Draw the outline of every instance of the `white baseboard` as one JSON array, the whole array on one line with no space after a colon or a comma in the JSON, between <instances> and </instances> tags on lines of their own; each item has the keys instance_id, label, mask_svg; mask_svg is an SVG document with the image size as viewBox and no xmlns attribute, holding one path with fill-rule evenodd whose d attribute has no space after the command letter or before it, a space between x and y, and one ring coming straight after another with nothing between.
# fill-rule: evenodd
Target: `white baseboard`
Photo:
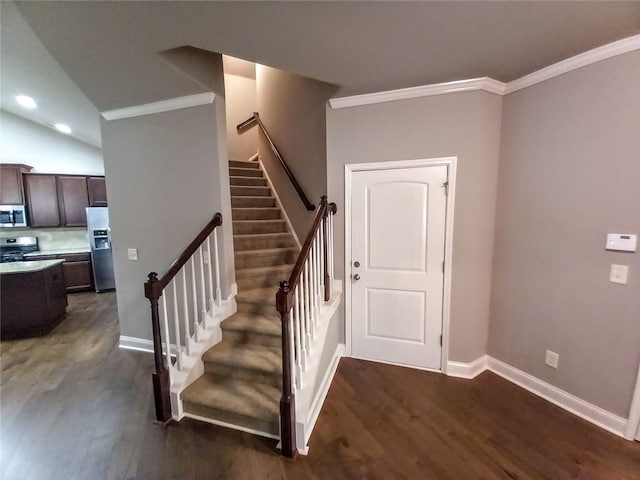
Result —
<instances>
[{"instance_id":1,"label":"white baseboard","mask_svg":"<svg viewBox=\"0 0 640 480\"><path fill-rule=\"evenodd\" d=\"M152 341L147 339L140 338L120 335L119 340L119 347L120 349L153 353L154 350ZM173 344L171 350L173 351L175 347Z\"/></svg>"},{"instance_id":2,"label":"white baseboard","mask_svg":"<svg viewBox=\"0 0 640 480\"><path fill-rule=\"evenodd\" d=\"M484 372L487 368L488 356L484 355L469 363L450 361L447 362L446 375L454 377L468 379L472 379Z\"/></svg>"},{"instance_id":3,"label":"white baseboard","mask_svg":"<svg viewBox=\"0 0 640 480\"><path fill-rule=\"evenodd\" d=\"M346 348L345 344L338 344L336 348L330 364L312 401L310 410L303 426L304 430L302 437L295 437L303 440L303 444L298 444L298 452L302 455L307 455L309 450L308 443L331 385L341 358L345 356L346 352Z\"/></svg>"},{"instance_id":4,"label":"white baseboard","mask_svg":"<svg viewBox=\"0 0 640 480\"><path fill-rule=\"evenodd\" d=\"M627 420L575 396L559 388L545 382L529 374L492 357L487 356L487 368L494 373L517 385L574 414L595 425L619 436L624 437L624 432Z\"/></svg>"}]
</instances>

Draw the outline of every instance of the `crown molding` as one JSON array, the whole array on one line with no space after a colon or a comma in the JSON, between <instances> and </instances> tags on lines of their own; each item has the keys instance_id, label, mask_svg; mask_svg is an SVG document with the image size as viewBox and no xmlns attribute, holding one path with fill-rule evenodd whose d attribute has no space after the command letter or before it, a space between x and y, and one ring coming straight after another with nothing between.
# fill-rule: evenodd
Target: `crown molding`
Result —
<instances>
[{"instance_id":1,"label":"crown molding","mask_svg":"<svg viewBox=\"0 0 640 480\"><path fill-rule=\"evenodd\" d=\"M117 109L101 112L102 117L108 121L134 117L164 112L214 103L215 94L211 92L206 92L197 94L174 98L151 103Z\"/></svg>"},{"instance_id":2,"label":"crown molding","mask_svg":"<svg viewBox=\"0 0 640 480\"><path fill-rule=\"evenodd\" d=\"M506 84L505 95L544 81L569 72L612 57L640 49L640 35L635 35L588 51L566 59L510 82Z\"/></svg>"},{"instance_id":3,"label":"crown molding","mask_svg":"<svg viewBox=\"0 0 640 480\"><path fill-rule=\"evenodd\" d=\"M622 54L640 49L640 35L635 35L585 52L561 61L508 83L504 83L488 77L442 83L366 94L329 99L329 104L332 109L336 109L437 95L467 91L484 91L500 95L505 95L594 63Z\"/></svg>"},{"instance_id":4,"label":"crown molding","mask_svg":"<svg viewBox=\"0 0 640 480\"><path fill-rule=\"evenodd\" d=\"M472 79L464 80L414 87L350 96L330 99L329 103L332 109L336 109L408 99L459 92L481 90L501 95L504 93L505 84L496 80L486 77Z\"/></svg>"}]
</instances>

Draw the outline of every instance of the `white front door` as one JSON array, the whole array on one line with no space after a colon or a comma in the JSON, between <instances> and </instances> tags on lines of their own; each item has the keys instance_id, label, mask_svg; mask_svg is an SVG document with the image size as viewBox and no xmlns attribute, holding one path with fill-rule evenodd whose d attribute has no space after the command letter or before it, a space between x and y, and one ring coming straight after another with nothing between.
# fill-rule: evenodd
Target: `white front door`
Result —
<instances>
[{"instance_id":1,"label":"white front door","mask_svg":"<svg viewBox=\"0 0 640 480\"><path fill-rule=\"evenodd\" d=\"M363 171L353 171L351 186L351 280L352 355L356 357L436 370L441 370L441 339L442 329L446 202L447 165Z\"/></svg>"}]
</instances>

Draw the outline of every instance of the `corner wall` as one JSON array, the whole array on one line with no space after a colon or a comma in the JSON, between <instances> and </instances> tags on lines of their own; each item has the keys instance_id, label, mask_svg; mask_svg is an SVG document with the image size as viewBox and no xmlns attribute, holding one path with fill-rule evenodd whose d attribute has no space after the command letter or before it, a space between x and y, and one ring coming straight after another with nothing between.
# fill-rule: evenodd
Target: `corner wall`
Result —
<instances>
[{"instance_id":1,"label":"corner wall","mask_svg":"<svg viewBox=\"0 0 640 480\"><path fill-rule=\"evenodd\" d=\"M499 153L502 97L481 91L427 97L332 110L327 107L327 171L329 199L338 203L338 212L335 223L335 258L337 278L346 278L344 270L344 166L348 164L454 156L458 157L453 246L450 360L470 362L486 353L488 327L496 193Z\"/></svg>"},{"instance_id":2,"label":"corner wall","mask_svg":"<svg viewBox=\"0 0 640 480\"><path fill-rule=\"evenodd\" d=\"M640 52L635 51L590 65L508 95L504 100L500 170L488 354L500 360L622 417L627 417L640 356L640 253L619 253L604 250L606 232L640 234ZM629 282L626 286L608 282L611 263L630 265ZM560 353L558 370L544 365L546 349Z\"/></svg>"}]
</instances>

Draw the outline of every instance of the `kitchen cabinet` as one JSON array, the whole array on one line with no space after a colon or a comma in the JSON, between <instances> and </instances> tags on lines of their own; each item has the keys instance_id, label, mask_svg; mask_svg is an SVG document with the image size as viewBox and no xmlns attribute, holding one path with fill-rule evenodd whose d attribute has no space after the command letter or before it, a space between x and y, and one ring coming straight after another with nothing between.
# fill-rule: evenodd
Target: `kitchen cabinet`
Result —
<instances>
[{"instance_id":1,"label":"kitchen cabinet","mask_svg":"<svg viewBox=\"0 0 640 480\"><path fill-rule=\"evenodd\" d=\"M87 181L89 200L89 206L94 207L107 207L107 199L105 177L101 176L87 176Z\"/></svg>"},{"instance_id":2,"label":"kitchen cabinet","mask_svg":"<svg viewBox=\"0 0 640 480\"><path fill-rule=\"evenodd\" d=\"M57 189L57 180L56 175L44 174L24 174L24 180L26 203L28 211L29 226L34 227L55 227L63 225L60 213Z\"/></svg>"},{"instance_id":3,"label":"kitchen cabinet","mask_svg":"<svg viewBox=\"0 0 640 480\"><path fill-rule=\"evenodd\" d=\"M23 173L29 172L32 168L31 166L20 164L0 164L0 205L21 205L25 203L22 177Z\"/></svg>"},{"instance_id":4,"label":"kitchen cabinet","mask_svg":"<svg viewBox=\"0 0 640 480\"><path fill-rule=\"evenodd\" d=\"M55 259L59 259L64 260L62 267L65 288L67 293L72 293L90 291L95 290L91 258L89 253L77 253L75 254L58 254L30 255L25 258L29 261L37 261Z\"/></svg>"},{"instance_id":5,"label":"kitchen cabinet","mask_svg":"<svg viewBox=\"0 0 640 480\"><path fill-rule=\"evenodd\" d=\"M86 209L89 205L89 199L87 185L87 178L84 176L75 176L57 175L57 187L61 224L63 226L71 227L86 226Z\"/></svg>"},{"instance_id":6,"label":"kitchen cabinet","mask_svg":"<svg viewBox=\"0 0 640 480\"><path fill-rule=\"evenodd\" d=\"M86 226L86 206L106 206L106 190L104 186L104 177L91 177L80 175L62 175L27 173L23 175L29 221L29 227L77 227Z\"/></svg>"}]
</instances>

